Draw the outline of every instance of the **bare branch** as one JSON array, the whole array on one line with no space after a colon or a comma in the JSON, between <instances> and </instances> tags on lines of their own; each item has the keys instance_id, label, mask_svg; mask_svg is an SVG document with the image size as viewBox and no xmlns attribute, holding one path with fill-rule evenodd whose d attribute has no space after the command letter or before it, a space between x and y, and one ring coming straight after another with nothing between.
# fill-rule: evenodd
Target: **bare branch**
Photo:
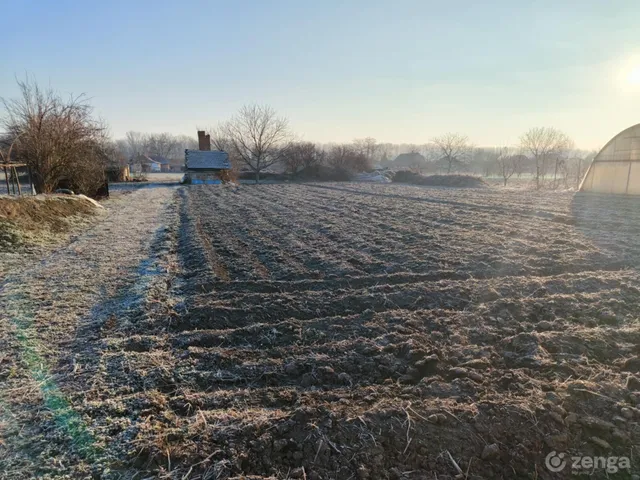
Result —
<instances>
[{"instance_id":1,"label":"bare branch","mask_svg":"<svg viewBox=\"0 0 640 480\"><path fill-rule=\"evenodd\" d=\"M521 136L520 143L522 150L528 154L535 160L536 166L535 178L537 189L541 188L550 162L555 159L557 172L560 157L573 147L573 141L564 133L552 127L537 127L531 129Z\"/></svg>"},{"instance_id":2,"label":"bare branch","mask_svg":"<svg viewBox=\"0 0 640 480\"><path fill-rule=\"evenodd\" d=\"M231 156L247 165L256 175L256 184L259 180L260 172L283 160L286 146L292 141L287 119L277 116L275 110L268 106L250 105L242 108L235 117L211 130L214 143L218 148L223 147Z\"/></svg>"},{"instance_id":3,"label":"bare branch","mask_svg":"<svg viewBox=\"0 0 640 480\"><path fill-rule=\"evenodd\" d=\"M448 134L433 138L432 143L439 149L441 156L441 161L445 163L448 174L452 172L454 168L462 166L471 153L472 147L467 136L465 135L454 133L446 133Z\"/></svg>"}]
</instances>

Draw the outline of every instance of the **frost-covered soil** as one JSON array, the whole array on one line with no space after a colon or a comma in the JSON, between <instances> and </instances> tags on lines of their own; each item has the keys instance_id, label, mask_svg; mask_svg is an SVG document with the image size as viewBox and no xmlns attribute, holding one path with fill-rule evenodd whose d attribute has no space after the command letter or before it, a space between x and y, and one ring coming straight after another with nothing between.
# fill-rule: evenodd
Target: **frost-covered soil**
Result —
<instances>
[{"instance_id":1,"label":"frost-covered soil","mask_svg":"<svg viewBox=\"0 0 640 480\"><path fill-rule=\"evenodd\" d=\"M640 199L494 190L464 190L368 184L243 185L238 190L215 186L146 188L134 192L93 229L28 272L8 277L0 293L2 322L0 381L4 382L0 456L9 477L27 473L114 478L225 478L242 476L319 479L380 478L562 478L548 473L543 458L552 450L584 455L630 457L633 471L623 470L616 478L629 478L640 469L637 447L640 443L640 327L639 323ZM606 478L603 469L594 471L595 478Z\"/></svg>"},{"instance_id":2,"label":"frost-covered soil","mask_svg":"<svg viewBox=\"0 0 640 480\"><path fill-rule=\"evenodd\" d=\"M5 266L0 292L0 478L28 478L27 474L50 475L69 473L76 477L90 470L91 458L87 451L98 451L100 441L94 438L90 422L86 422L77 399L79 380L92 373L94 354L100 351L101 345L93 336L111 318L120 317L143 302L147 286L156 270L154 241L165 236L165 228L171 221L175 187L158 186L142 189L106 202L99 222L77 236L66 246L52 251L43 246L22 252L24 263L16 263L16 253L1 257Z\"/></svg>"}]
</instances>

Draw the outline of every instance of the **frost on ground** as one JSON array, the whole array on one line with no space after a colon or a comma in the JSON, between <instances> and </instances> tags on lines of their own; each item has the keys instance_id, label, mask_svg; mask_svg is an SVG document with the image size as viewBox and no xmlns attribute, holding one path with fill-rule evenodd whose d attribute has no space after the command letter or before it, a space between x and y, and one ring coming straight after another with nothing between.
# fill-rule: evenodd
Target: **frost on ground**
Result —
<instances>
[{"instance_id":1,"label":"frost on ground","mask_svg":"<svg viewBox=\"0 0 640 480\"><path fill-rule=\"evenodd\" d=\"M592 456L629 456L637 471L640 439L640 327L638 322L640 239L640 199L484 189L458 190L373 184L246 185L236 189L208 186L138 190L90 232L25 275L8 278L1 293L3 322L0 377L4 383L1 454L8 472L114 478L229 478L242 476L315 479L382 478L550 478L543 457L552 450Z\"/></svg>"},{"instance_id":2,"label":"frost on ground","mask_svg":"<svg viewBox=\"0 0 640 480\"><path fill-rule=\"evenodd\" d=\"M83 229L100 218L102 207L93 200L83 196L52 195L24 196L19 197L0 196L0 279L13 268L19 268L29 264L30 259L37 259L58 246L68 243L70 236Z\"/></svg>"},{"instance_id":3,"label":"frost on ground","mask_svg":"<svg viewBox=\"0 0 640 480\"><path fill-rule=\"evenodd\" d=\"M82 379L91 377L99 367L93 354L100 349L99 339L94 339L94 334L115 318L122 322L129 311L137 309L159 268L155 261L155 255L166 237L172 218L174 187L157 186L138 190L126 197L107 202L107 211L100 222L73 240L70 244L35 261L32 255L27 255L27 263L8 269L0 290L0 431L0 478L23 478L26 473L47 473L53 476L59 473L84 474L92 468L90 459L101 449L101 440L93 435L91 423L79 411Z\"/></svg>"}]
</instances>

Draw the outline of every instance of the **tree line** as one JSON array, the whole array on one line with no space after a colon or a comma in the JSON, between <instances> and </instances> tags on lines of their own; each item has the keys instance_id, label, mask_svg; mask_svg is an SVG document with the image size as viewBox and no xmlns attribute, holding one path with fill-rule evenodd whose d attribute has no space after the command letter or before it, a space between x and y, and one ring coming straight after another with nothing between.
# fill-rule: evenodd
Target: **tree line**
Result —
<instances>
[{"instance_id":1,"label":"tree line","mask_svg":"<svg viewBox=\"0 0 640 480\"><path fill-rule=\"evenodd\" d=\"M235 169L251 172L257 183L263 173L276 167L294 177L343 180L356 173L379 168L407 169L422 173L470 173L501 178L505 187L512 177L530 176L536 188L576 186L595 153L576 149L573 142L565 133L550 127L533 128L523 133L515 146L476 147L465 134L451 132L438 136L423 144L396 144L380 142L369 137L342 144L321 144L299 139L292 130L287 119L268 106L248 105L240 109L236 115L207 129L211 136L213 147L228 152ZM140 155L159 155L176 162L182 161L185 149L198 149L196 137L166 133L127 132L124 138L112 140L109 136L106 124L94 116L92 107L85 96L62 97L51 89L43 89L28 78L18 82L20 96L15 99L1 99L5 111L2 119L3 133L0 137L0 153L12 147L11 160L29 164L37 192L52 192L63 181L68 181L81 191L89 191L104 180L104 170L109 166L125 165Z\"/></svg>"}]
</instances>

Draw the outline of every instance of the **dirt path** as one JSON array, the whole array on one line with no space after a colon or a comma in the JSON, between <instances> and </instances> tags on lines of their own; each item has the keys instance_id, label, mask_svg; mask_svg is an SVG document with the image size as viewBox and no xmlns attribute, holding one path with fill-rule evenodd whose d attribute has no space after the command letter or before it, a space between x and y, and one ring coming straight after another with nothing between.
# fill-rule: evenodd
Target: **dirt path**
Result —
<instances>
[{"instance_id":1,"label":"dirt path","mask_svg":"<svg viewBox=\"0 0 640 480\"><path fill-rule=\"evenodd\" d=\"M93 332L99 331L116 318L124 321L137 302L143 301L146 289L161 270L151 253L156 251L174 219L176 186L157 185L150 188L139 189L106 203L107 213L101 221L66 246L35 262L27 269L11 268L0 286L0 478L17 478L29 472L88 474L82 465L91 465L90 456L101 448L91 436L85 422L70 405L76 405L71 397L79 382L89 382L93 371L99 367L91 357L93 349L100 347L89 341Z\"/></svg>"}]
</instances>

